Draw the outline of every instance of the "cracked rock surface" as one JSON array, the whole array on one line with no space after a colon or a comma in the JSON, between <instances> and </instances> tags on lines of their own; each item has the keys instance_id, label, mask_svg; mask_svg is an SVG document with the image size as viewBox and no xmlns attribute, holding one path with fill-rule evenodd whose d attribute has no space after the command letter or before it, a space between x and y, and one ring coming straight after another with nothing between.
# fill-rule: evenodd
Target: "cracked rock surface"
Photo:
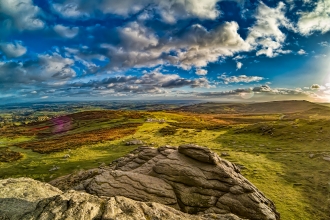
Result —
<instances>
[{"instance_id":1,"label":"cracked rock surface","mask_svg":"<svg viewBox=\"0 0 330 220\"><path fill-rule=\"evenodd\" d=\"M245 219L260 220L276 220L281 218L276 210L273 202L268 199L251 183L241 175L237 166L219 157L218 155L207 148L189 144L180 146L179 148L168 146L161 147L157 149L149 147L141 147L133 151L125 157L120 158L112 163L107 167L88 170L58 178L49 183L62 190L74 190L83 191L98 196L103 196L110 197L121 196L142 202L154 202L166 205L166 209L171 207L182 212L194 215L201 217L207 215L218 215L218 219L222 216L233 214Z\"/></svg>"},{"instance_id":2,"label":"cracked rock surface","mask_svg":"<svg viewBox=\"0 0 330 220\"><path fill-rule=\"evenodd\" d=\"M140 202L124 197L119 196L113 197L100 197L86 193L70 190L64 193L58 189L48 184L37 181L27 178L21 178L17 179L12 179L0 180L0 220L55 220L70 219L89 220L93 219L104 220L145 220L149 219L158 220L162 219L171 220L206 220L210 219L227 220L240 220L242 219L232 214L223 215L217 214L191 215L184 213L165 205L152 202Z\"/></svg>"}]
</instances>

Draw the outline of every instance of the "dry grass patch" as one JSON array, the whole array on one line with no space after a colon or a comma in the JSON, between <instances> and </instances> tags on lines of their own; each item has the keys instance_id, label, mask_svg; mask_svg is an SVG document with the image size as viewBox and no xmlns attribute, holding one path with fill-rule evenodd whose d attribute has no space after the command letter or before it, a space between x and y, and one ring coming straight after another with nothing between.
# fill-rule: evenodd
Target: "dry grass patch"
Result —
<instances>
[{"instance_id":1,"label":"dry grass patch","mask_svg":"<svg viewBox=\"0 0 330 220\"><path fill-rule=\"evenodd\" d=\"M23 156L22 154L18 152L12 151L10 149L6 148L0 148L0 162L11 162L16 161L22 158Z\"/></svg>"},{"instance_id":2,"label":"dry grass patch","mask_svg":"<svg viewBox=\"0 0 330 220\"><path fill-rule=\"evenodd\" d=\"M136 131L138 126L142 125L138 123L128 123L126 124L122 124L116 127L96 130L79 133L75 134L61 135L57 135L52 138L42 139L37 140L18 144L17 146L26 149L31 149L35 152L42 153L48 153L62 151L66 149L73 149L85 145L95 144L99 142L110 141L122 138L123 137L134 134Z\"/></svg>"}]
</instances>

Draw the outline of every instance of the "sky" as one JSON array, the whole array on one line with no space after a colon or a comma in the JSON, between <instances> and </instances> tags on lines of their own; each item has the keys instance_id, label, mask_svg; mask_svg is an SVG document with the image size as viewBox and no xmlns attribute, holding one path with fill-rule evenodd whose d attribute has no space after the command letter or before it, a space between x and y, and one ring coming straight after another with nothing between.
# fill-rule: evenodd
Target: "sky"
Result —
<instances>
[{"instance_id":1,"label":"sky","mask_svg":"<svg viewBox=\"0 0 330 220\"><path fill-rule=\"evenodd\" d=\"M0 0L0 103L21 102L99 100L183 100L240 101L307 100L317 102L330 102L330 0L203 0L4 0Z\"/></svg>"}]
</instances>

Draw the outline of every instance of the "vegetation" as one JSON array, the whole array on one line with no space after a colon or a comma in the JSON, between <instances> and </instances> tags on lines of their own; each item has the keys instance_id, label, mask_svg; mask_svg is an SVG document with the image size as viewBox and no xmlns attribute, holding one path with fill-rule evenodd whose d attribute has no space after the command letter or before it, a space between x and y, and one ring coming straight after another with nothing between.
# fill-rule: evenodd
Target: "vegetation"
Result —
<instances>
[{"instance_id":1,"label":"vegetation","mask_svg":"<svg viewBox=\"0 0 330 220\"><path fill-rule=\"evenodd\" d=\"M65 116L71 118L70 125L61 132L57 133L52 120L37 123L6 128L1 130L0 141L0 155L5 155L6 160L0 160L0 178L16 177L25 176L40 180L47 181L63 175L85 169L96 167L103 163L107 164L137 147L133 145L125 146L126 142L133 139L138 139L149 145L158 147L166 144L176 146L187 143L193 143L208 147L242 168L241 173L255 185L268 197L274 201L282 219L312 219L321 220L330 218L330 186L329 182L330 138L330 115L324 114L325 108L320 112L309 108L305 111L286 113L284 118L282 113L260 114L251 114L247 112L239 114L203 114L191 112L173 111L150 111L146 112L124 111L93 111L70 114ZM165 119L165 123L156 122L144 123L146 118ZM7 158L16 153L20 153L20 159L16 158L12 160Z\"/></svg>"},{"instance_id":2,"label":"vegetation","mask_svg":"<svg viewBox=\"0 0 330 220\"><path fill-rule=\"evenodd\" d=\"M35 141L31 141L23 143L17 144L17 146L26 149L31 149L36 152L41 153L49 153L53 152L62 151L66 149L74 149L81 146L93 144L106 141L110 141L118 139L135 133L137 127L141 124L135 123L129 123L112 128L95 130L91 131L83 132L77 134L59 135L61 136L55 135L51 138L43 139L39 139Z\"/></svg>"},{"instance_id":3,"label":"vegetation","mask_svg":"<svg viewBox=\"0 0 330 220\"><path fill-rule=\"evenodd\" d=\"M160 133L164 136L173 135L177 132L177 128L176 128L172 126L166 126L168 127L164 127L159 130L159 134Z\"/></svg>"},{"instance_id":4,"label":"vegetation","mask_svg":"<svg viewBox=\"0 0 330 220\"><path fill-rule=\"evenodd\" d=\"M16 161L22 158L24 156L21 153L13 151L7 148L0 148L0 162L9 162Z\"/></svg>"}]
</instances>

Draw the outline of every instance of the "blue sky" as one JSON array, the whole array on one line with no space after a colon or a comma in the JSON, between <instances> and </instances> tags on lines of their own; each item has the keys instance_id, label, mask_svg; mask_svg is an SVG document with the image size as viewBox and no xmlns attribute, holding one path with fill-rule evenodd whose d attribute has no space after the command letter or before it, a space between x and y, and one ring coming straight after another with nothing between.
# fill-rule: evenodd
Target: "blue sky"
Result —
<instances>
[{"instance_id":1,"label":"blue sky","mask_svg":"<svg viewBox=\"0 0 330 220\"><path fill-rule=\"evenodd\" d=\"M0 0L0 102L4 103L8 102L80 100L143 99L198 99L218 101L265 101L295 99L303 99L319 102L330 102L330 0L285 0L281 1L267 0L254 1L240 0L120 0Z\"/></svg>"}]
</instances>

